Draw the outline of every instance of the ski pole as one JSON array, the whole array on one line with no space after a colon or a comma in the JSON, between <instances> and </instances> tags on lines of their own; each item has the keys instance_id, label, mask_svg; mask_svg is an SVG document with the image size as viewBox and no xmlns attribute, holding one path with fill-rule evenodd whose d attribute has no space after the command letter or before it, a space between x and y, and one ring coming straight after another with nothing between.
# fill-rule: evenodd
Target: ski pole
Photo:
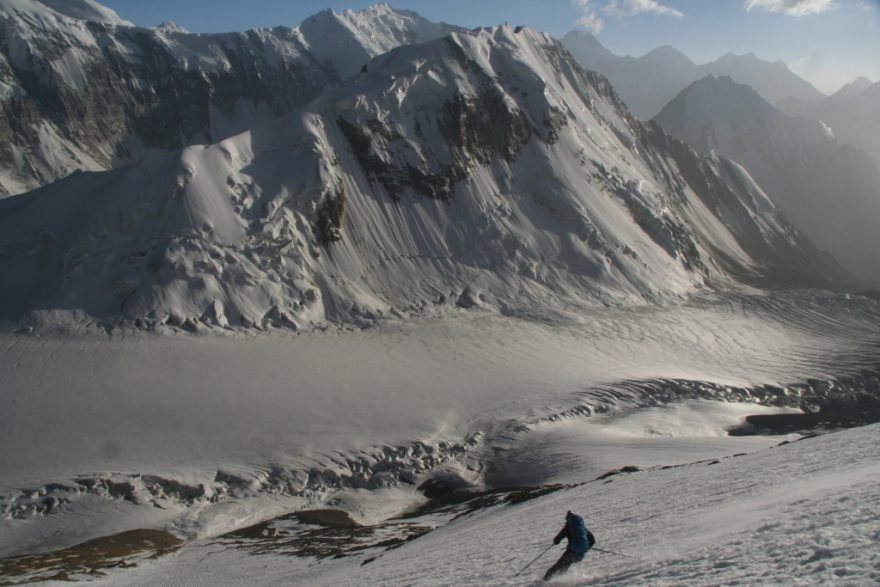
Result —
<instances>
[{"instance_id":1,"label":"ski pole","mask_svg":"<svg viewBox=\"0 0 880 587\"><path fill-rule=\"evenodd\" d=\"M543 556L547 552L556 545L552 544L539 555L513 576L517 576L527 569L530 566Z\"/></svg>"},{"instance_id":2,"label":"ski pole","mask_svg":"<svg viewBox=\"0 0 880 587\"><path fill-rule=\"evenodd\" d=\"M633 556L620 553L612 551L605 550L593 547L591 550L615 555L620 556L631 558L635 558Z\"/></svg>"}]
</instances>

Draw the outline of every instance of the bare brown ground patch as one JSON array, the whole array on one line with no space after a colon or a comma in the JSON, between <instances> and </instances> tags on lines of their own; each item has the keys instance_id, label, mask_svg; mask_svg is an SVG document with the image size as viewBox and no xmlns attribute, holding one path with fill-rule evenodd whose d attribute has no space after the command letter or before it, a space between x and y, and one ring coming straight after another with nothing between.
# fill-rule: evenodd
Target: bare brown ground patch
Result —
<instances>
[{"instance_id":1,"label":"bare brown ground patch","mask_svg":"<svg viewBox=\"0 0 880 587\"><path fill-rule=\"evenodd\" d=\"M45 554L18 556L0 560L0 585L11 585L49 580L72 580L103 575L105 570L113 568L125 568L136 566L138 561L161 556L177 549L184 544L183 540L167 532L160 530L138 529L87 541L71 547Z\"/></svg>"}]
</instances>

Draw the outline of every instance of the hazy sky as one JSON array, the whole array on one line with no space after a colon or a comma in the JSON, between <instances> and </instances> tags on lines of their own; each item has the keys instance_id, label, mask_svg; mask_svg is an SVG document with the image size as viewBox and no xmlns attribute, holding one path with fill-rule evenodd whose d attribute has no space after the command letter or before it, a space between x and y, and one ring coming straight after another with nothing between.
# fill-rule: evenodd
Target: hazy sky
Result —
<instances>
[{"instance_id":1,"label":"hazy sky","mask_svg":"<svg viewBox=\"0 0 880 587\"><path fill-rule=\"evenodd\" d=\"M790 68L825 92L831 92L860 75L880 82L880 0L391 0L392 7L412 9L427 18L470 27L499 24L525 25L560 37L573 28L593 31L602 43L615 53L639 56L660 45L672 45L700 64L729 52L740 53L752 52L765 60L784 60ZM281 25L292 26L322 9L359 9L376 2L362 0L98 0L138 25L153 26L170 19L194 32L220 32Z\"/></svg>"}]
</instances>

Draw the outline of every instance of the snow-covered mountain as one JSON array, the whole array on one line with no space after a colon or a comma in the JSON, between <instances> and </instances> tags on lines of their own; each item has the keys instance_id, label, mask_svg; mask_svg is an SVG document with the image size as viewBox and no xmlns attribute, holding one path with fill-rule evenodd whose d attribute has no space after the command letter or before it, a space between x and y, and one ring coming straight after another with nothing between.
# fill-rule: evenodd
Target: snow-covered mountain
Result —
<instances>
[{"instance_id":1,"label":"snow-covered mountain","mask_svg":"<svg viewBox=\"0 0 880 587\"><path fill-rule=\"evenodd\" d=\"M805 102L794 99L781 100L776 106L785 113L795 116L803 116L822 122L831 130L838 141L849 144L871 155L880 163L880 82L872 83L867 78L861 77L846 85L834 94L818 102Z\"/></svg>"},{"instance_id":2,"label":"snow-covered mountain","mask_svg":"<svg viewBox=\"0 0 880 587\"><path fill-rule=\"evenodd\" d=\"M294 28L280 27L225 34L191 34L170 23L151 29L135 27L93 0L3 0L0 9L0 196L23 192L80 170L106 170L155 152L177 149L193 143L214 142L290 112L358 71L371 58L400 45L438 38L456 27L429 22L412 12L396 11L383 3L360 11L320 12Z\"/></svg>"},{"instance_id":3,"label":"snow-covered mountain","mask_svg":"<svg viewBox=\"0 0 880 587\"><path fill-rule=\"evenodd\" d=\"M0 203L0 269L6 277L0 287L1 317L11 319L64 312L80 321L122 319L144 325L301 326L332 320L361 320L454 304L464 307L487 305L505 312L524 311L536 303L555 305L670 298L738 278L783 284L824 282L828 268L809 242L789 226L743 168L727 160L698 157L690 148L630 116L604 77L583 71L557 41L529 30L501 26L400 48L376 59L347 84L288 117L210 146L195 146L102 174L81 174Z\"/></svg>"},{"instance_id":4,"label":"snow-covered mountain","mask_svg":"<svg viewBox=\"0 0 880 587\"><path fill-rule=\"evenodd\" d=\"M741 163L793 223L853 271L872 280L880 279L880 267L877 263L875 252L880 246L880 237L876 229L880 222L880 171L875 161L865 154L847 145L840 145L824 125L806 118L788 116L775 108L750 87L734 82L731 78L710 76L692 84L665 107L654 120L672 135L686 141L703 154L716 153Z\"/></svg>"},{"instance_id":5,"label":"snow-covered mountain","mask_svg":"<svg viewBox=\"0 0 880 587\"><path fill-rule=\"evenodd\" d=\"M805 103L817 102L826 96L810 84L789 70L782 61L770 62L758 58L753 54L736 55L729 53L712 62L698 65L673 47L660 47L640 57L618 56L609 51L591 34L585 31L571 31L564 36L563 42L583 67L605 74L634 114L645 121L654 116L683 89L695 81L708 75L729 76L738 82L752 86L766 99L772 103L791 97Z\"/></svg>"}]
</instances>

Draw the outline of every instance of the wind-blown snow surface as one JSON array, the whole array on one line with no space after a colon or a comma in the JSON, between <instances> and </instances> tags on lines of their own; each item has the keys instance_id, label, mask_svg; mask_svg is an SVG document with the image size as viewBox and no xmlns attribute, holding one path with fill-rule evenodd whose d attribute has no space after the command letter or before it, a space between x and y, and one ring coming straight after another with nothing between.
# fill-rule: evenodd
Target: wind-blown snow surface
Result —
<instances>
[{"instance_id":1,"label":"wind-blown snow surface","mask_svg":"<svg viewBox=\"0 0 880 587\"><path fill-rule=\"evenodd\" d=\"M823 395L853 392L853 385L815 383L853 376L857 392L863 371L877 367L877 306L870 299L802 293L706 299L666 308L606 309L563 318L555 314L524 322L474 310L459 315L344 333L220 337L132 335L4 336L2 342L3 409L0 413L0 504L5 519L0 552L4 555L51 550L94 537L140 527L165 527L189 538L206 538L289 511L352 498L350 511L366 520L381 519L419 502L411 488L393 505L379 507L384 491L410 487L447 469L472 484L498 487L583 480L618 466L668 464L750 450L773 442L725 439L722 430L758 408L708 407L697 402L678 410L661 409L646 417L634 409L692 400L742 401L794 407ZM645 435L664 440L645 445L632 440ZM675 443L676 436L700 437Z\"/></svg>"},{"instance_id":2,"label":"wind-blown snow surface","mask_svg":"<svg viewBox=\"0 0 880 587\"><path fill-rule=\"evenodd\" d=\"M563 548L554 549L519 577L513 576L550 544L568 508L583 514L601 549L627 554L630 558L593 551L583 561L548 584L562 586L591 584L614 585L868 585L880 582L880 557L875 546L880 538L880 464L877 459L880 424L807 439L746 455L673 468L647 470L588 483L517 505L499 505L459 519L385 554L365 566L357 557L320 565L270 553L255 555L215 545L197 545L125 575L117 573L98 584L127 585L178 584L425 585L533 585Z\"/></svg>"}]
</instances>

